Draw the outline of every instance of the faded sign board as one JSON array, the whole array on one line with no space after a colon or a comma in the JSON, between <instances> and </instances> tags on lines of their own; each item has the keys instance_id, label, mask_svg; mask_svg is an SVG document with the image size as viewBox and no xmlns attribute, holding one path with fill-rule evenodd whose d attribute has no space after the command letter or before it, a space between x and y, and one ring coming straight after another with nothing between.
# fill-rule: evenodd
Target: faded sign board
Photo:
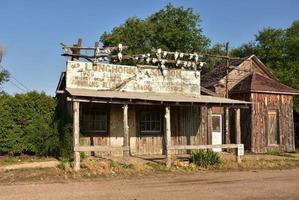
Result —
<instances>
[{"instance_id":1,"label":"faded sign board","mask_svg":"<svg viewBox=\"0 0 299 200\"><path fill-rule=\"evenodd\" d=\"M143 67L120 65L101 63L94 65L90 62L72 61L67 61L66 86L68 88L78 88L96 90L115 90L133 92L148 92L171 93L181 93L195 95L200 95L200 76L195 76L195 72L191 70L175 69L165 69L164 75L162 75L161 69L157 67Z\"/></svg>"},{"instance_id":2,"label":"faded sign board","mask_svg":"<svg viewBox=\"0 0 299 200\"><path fill-rule=\"evenodd\" d=\"M237 155L239 156L243 156L244 154L244 144L238 144L237 149Z\"/></svg>"}]
</instances>

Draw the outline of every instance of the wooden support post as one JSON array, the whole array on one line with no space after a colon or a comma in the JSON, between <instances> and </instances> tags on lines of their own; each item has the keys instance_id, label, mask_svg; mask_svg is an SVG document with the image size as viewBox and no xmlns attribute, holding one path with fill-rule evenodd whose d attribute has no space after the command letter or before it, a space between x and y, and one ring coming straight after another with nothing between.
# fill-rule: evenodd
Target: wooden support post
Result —
<instances>
[{"instance_id":1,"label":"wooden support post","mask_svg":"<svg viewBox=\"0 0 299 200\"><path fill-rule=\"evenodd\" d=\"M235 128L236 128L235 133L236 135L235 134L236 138L236 144L241 144L241 133L240 118L240 108L236 108L238 109L235 109ZM236 154L237 158L237 162L240 163L241 161L241 157L238 152L238 148Z\"/></svg>"},{"instance_id":2,"label":"wooden support post","mask_svg":"<svg viewBox=\"0 0 299 200\"><path fill-rule=\"evenodd\" d=\"M207 142L208 144L212 144L212 107L210 106L208 107L207 116L207 127L208 125L207 130Z\"/></svg>"},{"instance_id":3,"label":"wooden support post","mask_svg":"<svg viewBox=\"0 0 299 200\"><path fill-rule=\"evenodd\" d=\"M123 150L123 155L127 160L129 157L129 134L128 117L128 106L126 103L123 107L123 117L124 133L123 146L128 148L124 149L126 150Z\"/></svg>"},{"instance_id":4,"label":"wooden support post","mask_svg":"<svg viewBox=\"0 0 299 200\"><path fill-rule=\"evenodd\" d=\"M171 130L170 113L170 106L166 106L165 108L165 112L166 128L165 135L166 157L166 165L168 168L171 167L171 149L170 151L171 143Z\"/></svg>"},{"instance_id":5,"label":"wooden support post","mask_svg":"<svg viewBox=\"0 0 299 200\"><path fill-rule=\"evenodd\" d=\"M230 140L229 125L229 108L227 107L223 108L225 109L224 116L225 124L225 128L224 143L226 144L230 144Z\"/></svg>"},{"instance_id":6,"label":"wooden support post","mask_svg":"<svg viewBox=\"0 0 299 200\"><path fill-rule=\"evenodd\" d=\"M75 101L73 103L73 141L74 159L74 167L73 165L74 171L78 171L80 168L80 153L79 151L75 151L75 147L78 146L79 146L79 128L80 130L79 121L79 102Z\"/></svg>"}]
</instances>

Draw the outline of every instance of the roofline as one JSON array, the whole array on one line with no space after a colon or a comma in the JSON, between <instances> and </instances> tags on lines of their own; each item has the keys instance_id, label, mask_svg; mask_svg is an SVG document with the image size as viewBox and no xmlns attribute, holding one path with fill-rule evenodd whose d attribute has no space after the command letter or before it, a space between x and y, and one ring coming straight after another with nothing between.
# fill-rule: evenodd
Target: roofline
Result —
<instances>
[{"instance_id":1,"label":"roofline","mask_svg":"<svg viewBox=\"0 0 299 200\"><path fill-rule=\"evenodd\" d=\"M246 91L242 91L230 92L230 94L234 94L247 93L263 93L276 94L280 94L293 95L297 95L295 96L299 95L299 91L298 93L286 92L281 92L271 91L263 90L265 91L261 90L248 90Z\"/></svg>"},{"instance_id":2,"label":"roofline","mask_svg":"<svg viewBox=\"0 0 299 200\"><path fill-rule=\"evenodd\" d=\"M60 76L60 78L57 86L55 91L56 95L58 90L59 91L63 78L66 76L66 72L62 72Z\"/></svg>"},{"instance_id":3,"label":"roofline","mask_svg":"<svg viewBox=\"0 0 299 200\"><path fill-rule=\"evenodd\" d=\"M201 91L212 96L218 96L217 93L214 92L202 86L200 88Z\"/></svg>"},{"instance_id":4,"label":"roofline","mask_svg":"<svg viewBox=\"0 0 299 200\"><path fill-rule=\"evenodd\" d=\"M251 59L256 61L264 72L270 77L278 81L279 79L270 71L268 67L266 67L266 66L257 56L253 54L254 55L252 55L247 59L245 60L249 60Z\"/></svg>"},{"instance_id":5,"label":"roofline","mask_svg":"<svg viewBox=\"0 0 299 200\"><path fill-rule=\"evenodd\" d=\"M106 99L102 102L107 103L115 99L123 100L127 100L131 103L134 103L134 101L152 102L156 102L160 104L169 103L176 105L181 104L202 104L206 105L210 104L217 105L251 105L251 102L232 99L225 98L221 97L217 97L206 95L200 95L196 97L194 96L187 96L183 94L178 95L189 97L193 99L173 99L173 95L171 99L164 98L160 99L164 95L172 95L172 93L160 93L146 92L148 93L140 92L135 92L113 91L102 91L86 89L70 88L66 88L66 92L67 92L70 99L80 97L84 98L97 99ZM153 98L149 97L152 95L162 95L159 97ZM209 98L199 102L200 97ZM130 94L127 96L122 96L118 94L126 94L124 93ZM144 95L142 96L135 96L137 95ZM145 93L148 96L144 96ZM114 94L108 94L111 93L116 93ZM104 94L99 94L101 92ZM77 93L80 92L82 93Z\"/></svg>"}]
</instances>

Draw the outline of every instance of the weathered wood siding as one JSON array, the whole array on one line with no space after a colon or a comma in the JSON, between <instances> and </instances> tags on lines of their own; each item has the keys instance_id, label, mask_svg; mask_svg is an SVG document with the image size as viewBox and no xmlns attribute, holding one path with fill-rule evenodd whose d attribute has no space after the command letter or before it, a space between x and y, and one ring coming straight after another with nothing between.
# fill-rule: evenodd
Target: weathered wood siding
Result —
<instances>
[{"instance_id":1,"label":"weathered wood siding","mask_svg":"<svg viewBox=\"0 0 299 200\"><path fill-rule=\"evenodd\" d=\"M247 150L251 150L251 143L252 137L251 133L252 127L251 121L252 122L251 118L252 108L249 108L245 109L241 109L241 119L240 117L241 125L241 143L244 144L244 148ZM235 143L235 123L233 123L235 121L235 114L234 109L230 109L230 120L232 123L231 122L230 125L230 141L233 143ZM250 102L251 100L251 95L248 93L244 93L240 94L236 94L230 95L230 98L239 100L248 101Z\"/></svg>"},{"instance_id":2,"label":"weathered wood siding","mask_svg":"<svg viewBox=\"0 0 299 200\"><path fill-rule=\"evenodd\" d=\"M165 121L164 117L165 113L165 107L161 106L148 106L128 105L129 135L130 139L129 141L131 153L134 155L162 155L164 152L164 137ZM182 107L176 106L178 107L171 107L170 113L171 115L171 145L186 145L207 144L208 139L207 130L207 107L191 106L186 106ZM110 105L109 122L109 133L106 135L87 135L83 133L80 138L80 142L82 146L104 145L123 146L123 120L122 118L123 114L122 105ZM139 121L141 110L160 110L162 123L161 132L152 134L140 134ZM121 152L104 152L106 153L95 152L94 155L103 155L107 154L120 155L123 153ZM184 154L188 152L185 150L174 150L173 153L180 154Z\"/></svg>"},{"instance_id":3,"label":"weathered wood siding","mask_svg":"<svg viewBox=\"0 0 299 200\"><path fill-rule=\"evenodd\" d=\"M256 93L252 93L251 98L253 103L252 112L252 124L255 124L252 127L252 142L251 151L258 153L263 153L273 149L278 149L284 151L293 151L295 147L294 146L294 136L293 113L293 97L289 95L280 95L270 94ZM278 114L278 120L279 142L277 146L273 145L269 145L267 130L268 116L268 111L272 110L276 110Z\"/></svg>"},{"instance_id":4,"label":"weathered wood siding","mask_svg":"<svg viewBox=\"0 0 299 200\"><path fill-rule=\"evenodd\" d=\"M172 107L171 110L171 135L172 133L171 141L172 139L171 144L174 145L190 145L203 144L204 137L205 138L206 138L204 134L201 134L200 123L200 107L196 106L191 106L189 107ZM185 150L174 150L174 152L172 153L179 154L184 154L188 152Z\"/></svg>"}]
</instances>

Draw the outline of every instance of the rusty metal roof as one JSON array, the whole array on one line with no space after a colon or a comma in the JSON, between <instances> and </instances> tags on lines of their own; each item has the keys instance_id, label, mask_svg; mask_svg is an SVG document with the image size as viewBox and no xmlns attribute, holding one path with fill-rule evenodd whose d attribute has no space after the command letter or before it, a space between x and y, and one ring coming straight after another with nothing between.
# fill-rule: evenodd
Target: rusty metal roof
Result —
<instances>
[{"instance_id":1,"label":"rusty metal roof","mask_svg":"<svg viewBox=\"0 0 299 200\"><path fill-rule=\"evenodd\" d=\"M284 94L299 95L299 91L283 84L276 80L271 79L264 76L258 73L252 73L247 77L231 89L230 93L235 93L254 92L273 93L280 94Z\"/></svg>"},{"instance_id":2,"label":"rusty metal roof","mask_svg":"<svg viewBox=\"0 0 299 200\"><path fill-rule=\"evenodd\" d=\"M131 100L156 101L161 102L187 103L216 104L225 104L230 105L228 104L241 105L247 105L251 104L250 102L235 100L224 98L205 95L195 96L188 96L180 94L168 93L161 93L143 92L145 93L139 92L133 92L111 91L98 91L96 90L84 89L66 88L66 90L71 96L78 97L89 97L96 98L113 99L117 99L124 100L122 99Z\"/></svg>"}]
</instances>

